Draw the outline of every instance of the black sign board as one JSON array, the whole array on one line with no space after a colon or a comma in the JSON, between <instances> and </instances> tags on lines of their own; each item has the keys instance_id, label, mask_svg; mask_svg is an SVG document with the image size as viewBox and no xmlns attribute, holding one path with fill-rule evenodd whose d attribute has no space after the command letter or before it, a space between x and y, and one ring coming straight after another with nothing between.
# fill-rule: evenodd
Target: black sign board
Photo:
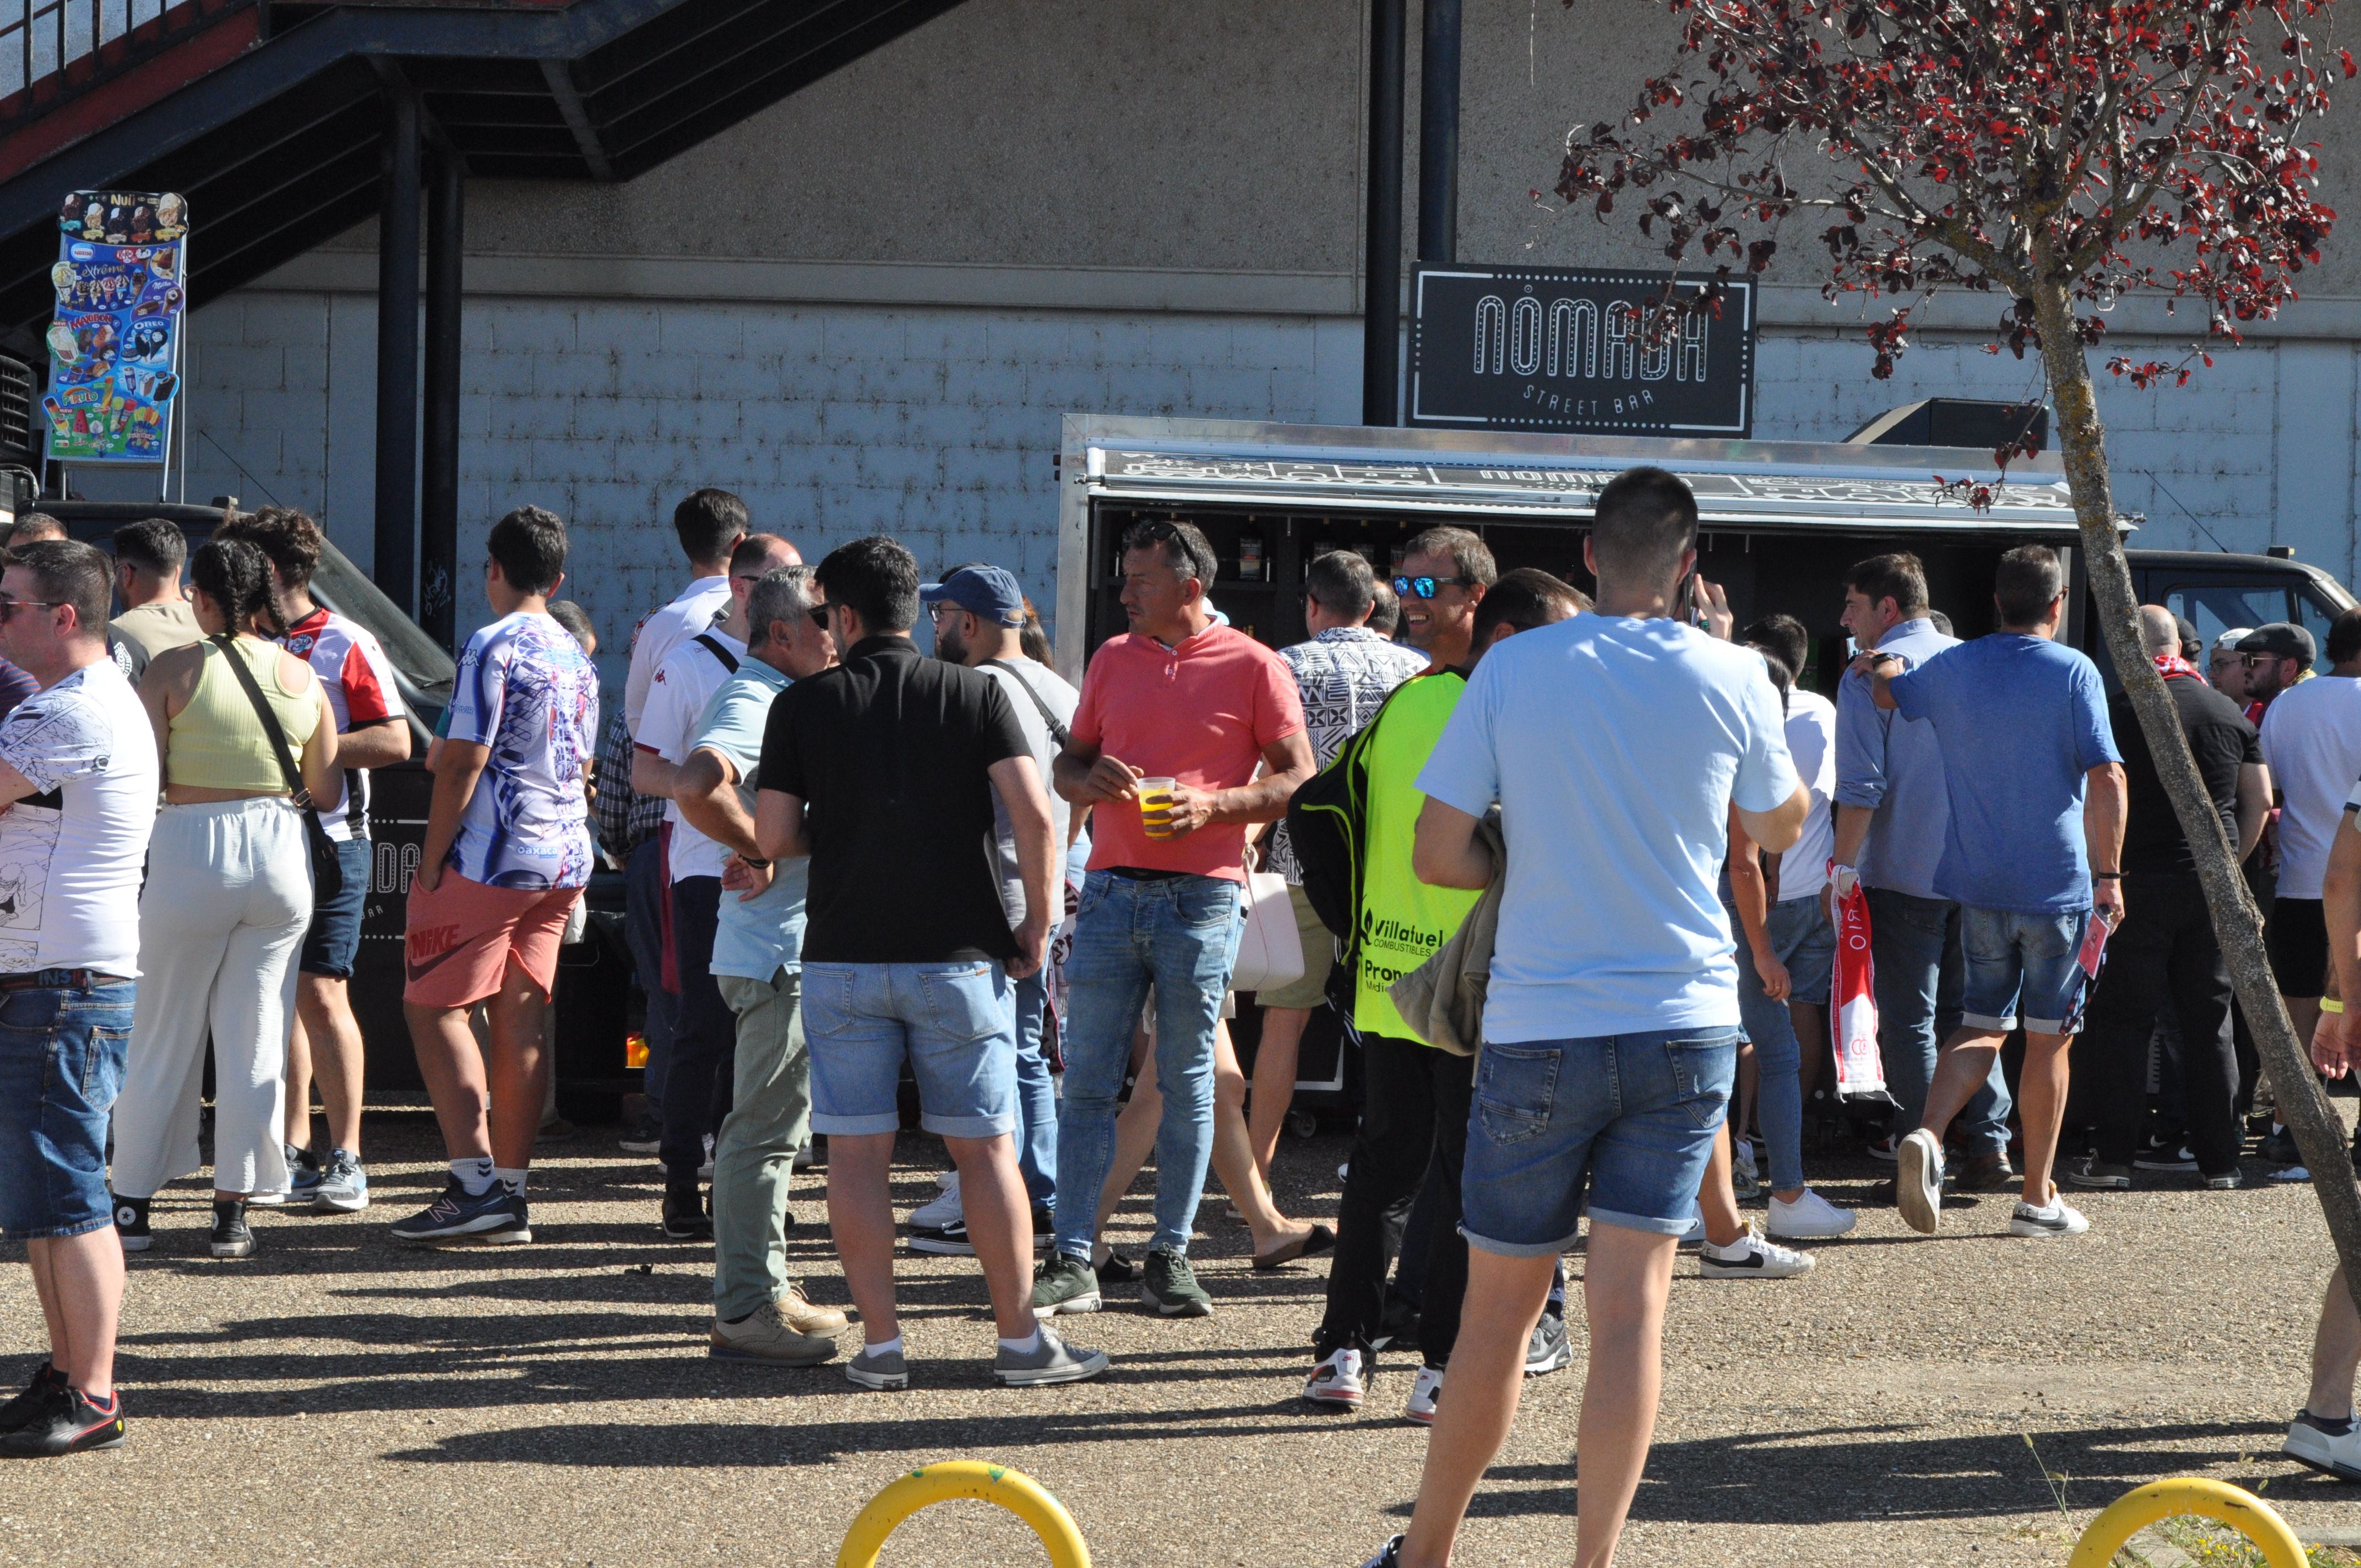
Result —
<instances>
[{"instance_id":1,"label":"black sign board","mask_svg":"<svg viewBox=\"0 0 2361 1568\"><path fill-rule=\"evenodd\" d=\"M1719 314L1690 313L1675 330L1653 331L1653 313L1663 307L1665 274L1638 271L1458 266L1418 269L1414 276L1410 425L1585 433L1750 437L1756 295L1752 280L1730 280ZM1692 293L1703 279L1683 278L1680 290Z\"/></svg>"}]
</instances>

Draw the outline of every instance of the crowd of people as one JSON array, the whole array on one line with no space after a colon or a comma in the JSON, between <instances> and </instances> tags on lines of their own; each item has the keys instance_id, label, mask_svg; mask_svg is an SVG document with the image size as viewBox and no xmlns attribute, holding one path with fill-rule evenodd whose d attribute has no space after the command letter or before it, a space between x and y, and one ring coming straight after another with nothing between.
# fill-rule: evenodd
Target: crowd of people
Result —
<instances>
[{"instance_id":1,"label":"crowd of people","mask_svg":"<svg viewBox=\"0 0 2361 1568\"><path fill-rule=\"evenodd\" d=\"M407 1244L528 1245L535 1143L567 1135L550 1095L552 993L594 863L625 872L627 932L645 1000L645 1108L622 1142L662 1166L661 1234L714 1247L713 1357L796 1367L835 1362L863 1389L911 1387L893 1277L896 1248L975 1258L991 1297L997 1381L1026 1387L1099 1377L1109 1359L1060 1332L1122 1284L1167 1318L1213 1312L1188 1255L1209 1169L1253 1233L1257 1269L1334 1251L1301 1397L1308 1409L1363 1406L1382 1351L1416 1354L1403 1413L1434 1431L1415 1515L1378 1568L1439 1566L1529 1377L1571 1364L1564 1258L1587 1229L1581 1560L1609 1558L1653 1433L1664 1298L1680 1248L1710 1277L1793 1277L1857 1218L1808 1184L1807 1106L1840 1106L1828 1043L1838 909L1866 906L1884 1091L1847 1106L1911 1229L1935 1233L1949 1192L2016 1190L2012 1234L2062 1239L2089 1228L2059 1188L2123 1189L2152 1171L2237 1186L2246 1115L2268 1109L2183 830L2126 700L2059 636L2067 587L2057 554L2028 544L1998 560L1989 636L1952 637L1912 555L1871 556L1843 578L1852 662L1811 691L1812 633L1786 612L1738 628L1719 590L1696 578L1697 502L1674 475L1637 467L1603 489L1582 554L1596 596L1532 567L1502 572L1477 532L1442 524L1411 539L1389 584L1350 550L1318 555L1302 580L1306 641L1274 651L1213 609L1213 549L1190 522L1140 521L1120 542L1126 632L1094 652L1079 690L1058 674L1017 577L984 562L925 574L899 542L861 538L811 565L725 490L697 490L673 515L689 581L635 629L621 704L604 725L588 620L565 600L566 527L527 506L489 528L482 589L497 619L469 638L427 758L433 799L405 915L405 1016L450 1162L445 1190L390 1232ZM409 758L412 727L376 639L310 595L324 540L300 511L231 516L196 550L160 520L119 529L112 556L28 518L0 557L0 861L26 870L0 905L0 1229L27 1242L51 1354L0 1417L0 1453L54 1454L124 1440L111 1360L126 1253L148 1249L154 1194L202 1168L201 1092L210 1042L214 1257L253 1253L258 1207L366 1211L360 1036L347 992L369 879L368 772ZM2206 649L2166 609L2141 621L2218 817L2265 902L2279 989L2328 1071L2345 1066L2341 980L2361 982L2361 610L2332 628L2323 673L2301 627L2239 628ZM1335 1227L1288 1218L1268 1182L1309 1024L1333 1006L1359 1054L1361 1102ZM1250 1071L1229 1037L1251 872L1279 876L1302 971L1249 993L1261 1025ZM2361 1479L2349 1390L2361 1337L2332 1286L2321 1374L2289 1452ZM816 1303L787 1268L790 1183L825 1138L829 1229L855 1314ZM953 1168L903 1231L890 1196L906 1080ZM1140 1257L1117 1251L1104 1227L1152 1149L1154 1229ZM2279 1130L2261 1151L2288 1180L2305 1175Z\"/></svg>"}]
</instances>

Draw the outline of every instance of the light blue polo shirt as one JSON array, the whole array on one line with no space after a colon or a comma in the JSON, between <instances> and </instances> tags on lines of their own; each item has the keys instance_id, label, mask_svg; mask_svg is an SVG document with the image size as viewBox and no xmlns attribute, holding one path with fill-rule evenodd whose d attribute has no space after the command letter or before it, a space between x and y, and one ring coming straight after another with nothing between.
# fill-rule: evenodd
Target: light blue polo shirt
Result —
<instances>
[{"instance_id":1,"label":"light blue polo shirt","mask_svg":"<svg viewBox=\"0 0 2361 1568\"><path fill-rule=\"evenodd\" d=\"M1483 1025L1485 1040L1510 1044L1738 1025L1732 933L1718 892L1730 806L1765 812L1785 804L1798 789L1778 698L1760 655L1669 620L1631 620L1587 613L1511 637L1484 655L1416 784L1422 792L1472 816L1501 804L1509 868Z\"/></svg>"},{"instance_id":2,"label":"light blue polo shirt","mask_svg":"<svg viewBox=\"0 0 2361 1568\"><path fill-rule=\"evenodd\" d=\"M781 969L799 974L810 861L802 857L774 861L773 882L752 901L725 888L720 898L711 973L769 981ZM741 797L752 808L765 725L772 703L792 683L785 674L757 658L748 657L709 699L697 722L691 749L710 748L727 758L736 769Z\"/></svg>"}]
</instances>

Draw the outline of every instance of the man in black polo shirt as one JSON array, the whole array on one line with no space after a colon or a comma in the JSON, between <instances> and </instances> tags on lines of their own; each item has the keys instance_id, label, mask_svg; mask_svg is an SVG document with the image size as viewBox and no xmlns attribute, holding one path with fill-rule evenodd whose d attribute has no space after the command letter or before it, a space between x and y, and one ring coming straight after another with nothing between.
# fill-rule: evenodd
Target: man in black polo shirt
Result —
<instances>
[{"instance_id":1,"label":"man in black polo shirt","mask_svg":"<svg viewBox=\"0 0 2361 1568\"><path fill-rule=\"evenodd\" d=\"M863 1324L865 1348L846 1365L850 1381L874 1390L909 1386L891 1277L895 1223L888 1189L905 1061L917 1082L923 1126L943 1137L959 1171L969 1233L986 1278L1001 1338L994 1376L1014 1387L1095 1377L1109 1365L1103 1352L1070 1350L1032 1314L1030 1210L1012 1137L1018 1124L1013 981L1038 970L1045 956L1055 862L1049 800L1016 712L999 685L975 670L919 655L908 634L919 609L917 563L897 541L873 535L831 552L815 574L826 601L810 611L831 632L841 663L782 693L768 716L759 772L755 842L765 857L810 856L802 1003L812 1068L812 1130L829 1137L829 1208L833 1236ZM1013 932L1004 911L995 845L995 791L1011 821L1027 916Z\"/></svg>"},{"instance_id":2,"label":"man in black polo shirt","mask_svg":"<svg viewBox=\"0 0 2361 1568\"><path fill-rule=\"evenodd\" d=\"M2097 1153L2069 1168L2067 1182L2086 1189L2125 1189L2131 1182L2146 1103L2148 1047L2162 999L2170 996L2180 1026L2190 1163L2176 1146L2139 1160L2147 1168L2198 1171L2209 1189L2238 1186L2241 1130L2234 1103L2239 1081L2230 1020L2232 989L2188 842L2126 695L2119 691L2110 700L2113 730L2124 761L2129 795L2122 861L2125 917L2111 938L2080 1047L2098 1117ZM2180 655L2179 630L2169 610L2151 605L2141 609L2143 639L2178 707L2182 729L2213 805L2242 859L2259 839L2272 791L2253 724Z\"/></svg>"}]
</instances>

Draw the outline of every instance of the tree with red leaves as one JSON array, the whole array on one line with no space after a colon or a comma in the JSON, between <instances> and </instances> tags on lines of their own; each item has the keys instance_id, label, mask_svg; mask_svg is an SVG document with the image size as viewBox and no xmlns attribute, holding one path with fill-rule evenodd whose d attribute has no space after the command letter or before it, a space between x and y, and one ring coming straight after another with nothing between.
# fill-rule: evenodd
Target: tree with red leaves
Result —
<instances>
[{"instance_id":1,"label":"tree with red leaves","mask_svg":"<svg viewBox=\"0 0 2361 1568\"><path fill-rule=\"evenodd\" d=\"M1792 226L1806 227L1827 298L1861 297L1880 316L1865 329L1875 377L1887 378L1907 344L1912 312L1940 290L1971 290L2003 300L1993 349L2040 356L2104 638L2197 858L2216 929L2286 1120L2312 1172L2357 1303L2361 1301L2361 1199L2342 1133L2276 993L2252 899L2186 746L2170 696L2141 646L2088 357L2103 341L2105 310L2135 291L2158 291L2203 310L2205 334L2235 343L2241 324L2271 317L2289 302L2335 217L2318 199L2318 160L2305 133L2355 60L2306 30L2327 26L2319 0L1668 0L1682 30L1673 67L1643 82L1628 116L1572 133L1556 192L1604 219L1624 205L1672 260L1763 273ZM2105 368L2141 386L2186 383L2202 348L2176 363L2112 356ZM1712 286L1686 308L1714 308Z\"/></svg>"}]
</instances>

